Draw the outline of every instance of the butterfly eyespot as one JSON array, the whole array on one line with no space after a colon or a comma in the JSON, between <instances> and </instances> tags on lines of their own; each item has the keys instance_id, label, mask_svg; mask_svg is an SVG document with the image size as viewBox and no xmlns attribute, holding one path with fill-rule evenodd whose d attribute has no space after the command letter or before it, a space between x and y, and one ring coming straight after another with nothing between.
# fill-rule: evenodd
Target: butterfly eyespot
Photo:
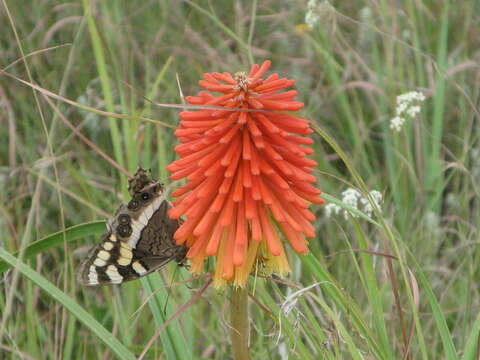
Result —
<instances>
[{"instance_id":1,"label":"butterfly eyespot","mask_svg":"<svg viewBox=\"0 0 480 360\"><path fill-rule=\"evenodd\" d=\"M140 205L139 201L134 199L130 201L127 206L130 210L134 210L138 209L138 208Z\"/></svg>"},{"instance_id":2,"label":"butterfly eyespot","mask_svg":"<svg viewBox=\"0 0 480 360\"><path fill-rule=\"evenodd\" d=\"M127 225L122 225L118 226L117 230L117 234L122 237L126 237L130 236L132 232L132 228L130 225L126 224Z\"/></svg>"},{"instance_id":3,"label":"butterfly eyespot","mask_svg":"<svg viewBox=\"0 0 480 360\"><path fill-rule=\"evenodd\" d=\"M119 224L125 225L130 223L131 220L129 215L125 214L123 214L119 216L118 219Z\"/></svg>"},{"instance_id":4,"label":"butterfly eyespot","mask_svg":"<svg viewBox=\"0 0 480 360\"><path fill-rule=\"evenodd\" d=\"M147 192L143 192L141 195L142 200L147 201L150 199L150 194Z\"/></svg>"}]
</instances>

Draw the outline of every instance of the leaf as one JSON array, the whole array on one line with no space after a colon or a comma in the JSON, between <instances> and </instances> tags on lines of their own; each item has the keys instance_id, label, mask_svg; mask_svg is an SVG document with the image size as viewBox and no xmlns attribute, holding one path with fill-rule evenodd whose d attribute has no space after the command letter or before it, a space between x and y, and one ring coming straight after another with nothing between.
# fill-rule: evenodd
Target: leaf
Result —
<instances>
[{"instance_id":1,"label":"leaf","mask_svg":"<svg viewBox=\"0 0 480 360\"><path fill-rule=\"evenodd\" d=\"M104 220L89 222L73 226L65 230L65 238L67 242L79 239L87 236L105 232L106 228ZM34 242L27 247L23 255L23 259L29 258L49 249L63 244L64 240L64 231L59 231ZM6 262L0 262L0 274L8 269L12 266ZM18 251L12 255L14 256L18 256Z\"/></svg>"}]
</instances>

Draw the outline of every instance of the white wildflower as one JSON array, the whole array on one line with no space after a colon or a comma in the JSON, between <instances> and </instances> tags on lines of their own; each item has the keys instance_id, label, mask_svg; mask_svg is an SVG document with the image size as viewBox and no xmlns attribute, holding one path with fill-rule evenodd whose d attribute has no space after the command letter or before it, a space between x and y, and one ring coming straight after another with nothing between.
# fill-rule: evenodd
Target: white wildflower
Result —
<instances>
[{"instance_id":1,"label":"white wildflower","mask_svg":"<svg viewBox=\"0 0 480 360\"><path fill-rule=\"evenodd\" d=\"M319 4L318 4L317 0L309 0L309 1L307 5L307 11L305 17L305 22L310 28L314 28L317 23L318 23L320 19L320 15L318 13L317 8Z\"/></svg>"},{"instance_id":2,"label":"white wildflower","mask_svg":"<svg viewBox=\"0 0 480 360\"><path fill-rule=\"evenodd\" d=\"M369 200L365 197L357 190L352 188L348 188L348 189L342 192L342 203L354 209L362 211L370 217L373 213L373 207ZM325 206L325 214L327 218L332 216L332 214L338 215L341 211L345 219L348 219L349 216L358 217L356 214L354 214L347 210L343 210L343 213L341 207L333 203L330 203ZM381 203L383 199L382 195L379 191L373 190L369 193L377 207L381 212ZM358 207L361 205L361 208Z\"/></svg>"},{"instance_id":3,"label":"white wildflower","mask_svg":"<svg viewBox=\"0 0 480 360\"><path fill-rule=\"evenodd\" d=\"M342 201L344 204L349 206L355 209L358 209L358 202L361 197L361 194L356 189L350 188L342 192ZM344 210L344 215L345 219L348 219L349 213L352 217L356 217L358 216L346 210Z\"/></svg>"},{"instance_id":4,"label":"white wildflower","mask_svg":"<svg viewBox=\"0 0 480 360\"><path fill-rule=\"evenodd\" d=\"M363 205L363 209L364 213L371 217L373 213L373 207L369 200L366 198L362 197L360 200L361 204ZM382 209L380 207L380 205L383 199L382 195L379 191L373 190L369 193L373 201L378 209Z\"/></svg>"},{"instance_id":5,"label":"white wildflower","mask_svg":"<svg viewBox=\"0 0 480 360\"><path fill-rule=\"evenodd\" d=\"M326 0L322 1L314 0L309 0L307 7L307 11L305 17L305 22L312 30L320 21L323 25L327 25L333 29L335 29L335 10L333 6Z\"/></svg>"},{"instance_id":6,"label":"white wildflower","mask_svg":"<svg viewBox=\"0 0 480 360\"><path fill-rule=\"evenodd\" d=\"M425 100L425 96L423 93L416 91L411 91L397 96L396 101L397 105L396 107L395 116L390 121L390 128L398 132L401 130L407 118L415 118L420 112L422 108L418 105Z\"/></svg>"},{"instance_id":7,"label":"white wildflower","mask_svg":"<svg viewBox=\"0 0 480 360\"><path fill-rule=\"evenodd\" d=\"M330 218L333 213L337 215L340 213L341 209L341 207L333 203L330 203L326 205L324 209L325 209L325 214L327 218Z\"/></svg>"},{"instance_id":8,"label":"white wildflower","mask_svg":"<svg viewBox=\"0 0 480 360\"><path fill-rule=\"evenodd\" d=\"M421 109L420 106L416 105L417 106L411 106L411 107L407 109L407 114L411 117L413 118L414 117L419 113Z\"/></svg>"},{"instance_id":9,"label":"white wildflower","mask_svg":"<svg viewBox=\"0 0 480 360\"><path fill-rule=\"evenodd\" d=\"M405 122L405 118L397 116L393 118L392 117L390 124L390 128L395 130L395 131L399 132L403 126L404 122Z\"/></svg>"}]
</instances>

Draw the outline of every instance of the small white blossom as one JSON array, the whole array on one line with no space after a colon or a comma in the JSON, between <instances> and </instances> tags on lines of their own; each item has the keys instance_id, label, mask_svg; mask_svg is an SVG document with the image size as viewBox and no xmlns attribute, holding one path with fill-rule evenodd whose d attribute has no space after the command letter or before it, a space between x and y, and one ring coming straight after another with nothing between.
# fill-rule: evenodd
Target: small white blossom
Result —
<instances>
[{"instance_id":1,"label":"small white blossom","mask_svg":"<svg viewBox=\"0 0 480 360\"><path fill-rule=\"evenodd\" d=\"M361 194L356 189L350 188L342 192L342 201L344 204L349 206L355 209L358 209L358 201L361 197ZM344 211L344 215L345 219L348 219L349 212L348 211ZM353 214L350 216L357 217L357 215Z\"/></svg>"},{"instance_id":2,"label":"small white blossom","mask_svg":"<svg viewBox=\"0 0 480 360\"><path fill-rule=\"evenodd\" d=\"M373 213L373 207L367 198L363 197L361 193L355 189L349 188L342 192L342 202L346 205L354 209L361 210L370 217ZM352 213L347 210L342 211L341 207L333 203L330 203L325 206L325 214L328 219L333 214L338 215L341 211L345 219L348 219L349 216L358 217L357 215ZM378 209L381 211L381 207L380 206L383 199L382 195L379 191L373 190L369 193ZM361 205L361 209L359 208L359 204Z\"/></svg>"},{"instance_id":3,"label":"small white blossom","mask_svg":"<svg viewBox=\"0 0 480 360\"><path fill-rule=\"evenodd\" d=\"M393 129L398 132L401 131L401 127L402 128L405 121L405 118L397 116L393 118L392 117L390 124L390 128Z\"/></svg>"},{"instance_id":4,"label":"small white blossom","mask_svg":"<svg viewBox=\"0 0 480 360\"><path fill-rule=\"evenodd\" d=\"M341 207L333 203L330 203L326 205L324 209L325 209L325 214L327 218L330 218L332 214L334 214L338 215L341 210Z\"/></svg>"},{"instance_id":5,"label":"small white blossom","mask_svg":"<svg viewBox=\"0 0 480 360\"><path fill-rule=\"evenodd\" d=\"M335 10L331 4L326 0L322 1L314 0L309 0L307 7L307 11L305 17L305 24L312 29L321 21L323 25L330 23L334 26L335 24L335 20L334 16L335 14Z\"/></svg>"},{"instance_id":6,"label":"small white blossom","mask_svg":"<svg viewBox=\"0 0 480 360\"><path fill-rule=\"evenodd\" d=\"M378 209L382 209L380 207L381 202L382 202L383 198L382 194L379 191L374 190L370 191L370 193L371 198L372 197L373 201ZM373 207L372 205L367 198L362 197L360 200L361 204L362 202L364 212L370 217L372 216L373 212Z\"/></svg>"},{"instance_id":7,"label":"small white blossom","mask_svg":"<svg viewBox=\"0 0 480 360\"><path fill-rule=\"evenodd\" d=\"M409 116L413 118L414 117L419 113L421 109L420 106L416 105L417 106L413 106L409 108L408 107L407 113Z\"/></svg>"},{"instance_id":8,"label":"small white blossom","mask_svg":"<svg viewBox=\"0 0 480 360\"><path fill-rule=\"evenodd\" d=\"M414 118L421 112L421 108L418 104L425 100L425 96L423 93L416 91L411 91L397 96L396 101L397 105L396 107L395 116L390 121L390 128L398 132L401 130L407 118Z\"/></svg>"}]
</instances>

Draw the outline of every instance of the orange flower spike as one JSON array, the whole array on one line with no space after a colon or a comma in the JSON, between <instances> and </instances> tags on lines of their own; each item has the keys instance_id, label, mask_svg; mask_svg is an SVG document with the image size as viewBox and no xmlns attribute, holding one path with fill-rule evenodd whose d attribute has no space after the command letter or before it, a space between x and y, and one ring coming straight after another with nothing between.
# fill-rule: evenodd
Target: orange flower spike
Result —
<instances>
[{"instance_id":1,"label":"orange flower spike","mask_svg":"<svg viewBox=\"0 0 480 360\"><path fill-rule=\"evenodd\" d=\"M265 76L271 65L269 60L260 65L256 64L252 66L249 73L207 73L198 84L206 90L185 98L190 104L220 107L224 109L204 109L197 111L184 111L180 113L180 123L175 133L180 143L175 149L180 158L167 166L173 180L186 179L187 183L176 189L172 194L176 199L169 213L174 219L183 216L184 221L173 237L180 243L184 243L191 248L186 256L192 260L191 272L198 273L203 271L203 263L209 257L215 257L215 269L214 282L216 286L231 284L244 287L256 265L262 265L261 271L271 271L282 275L290 271L285 252L286 243L297 253L305 254L308 250L308 238L315 237L314 214L307 209L310 203L322 204L321 193L314 185L317 179L311 174L317 163L306 157L314 151L309 147L314 141L304 136L312 133L307 120L285 112L298 111L304 104L296 101L297 91L289 89L296 81L279 77L277 73ZM221 93L217 97L212 92Z\"/></svg>"}]
</instances>

